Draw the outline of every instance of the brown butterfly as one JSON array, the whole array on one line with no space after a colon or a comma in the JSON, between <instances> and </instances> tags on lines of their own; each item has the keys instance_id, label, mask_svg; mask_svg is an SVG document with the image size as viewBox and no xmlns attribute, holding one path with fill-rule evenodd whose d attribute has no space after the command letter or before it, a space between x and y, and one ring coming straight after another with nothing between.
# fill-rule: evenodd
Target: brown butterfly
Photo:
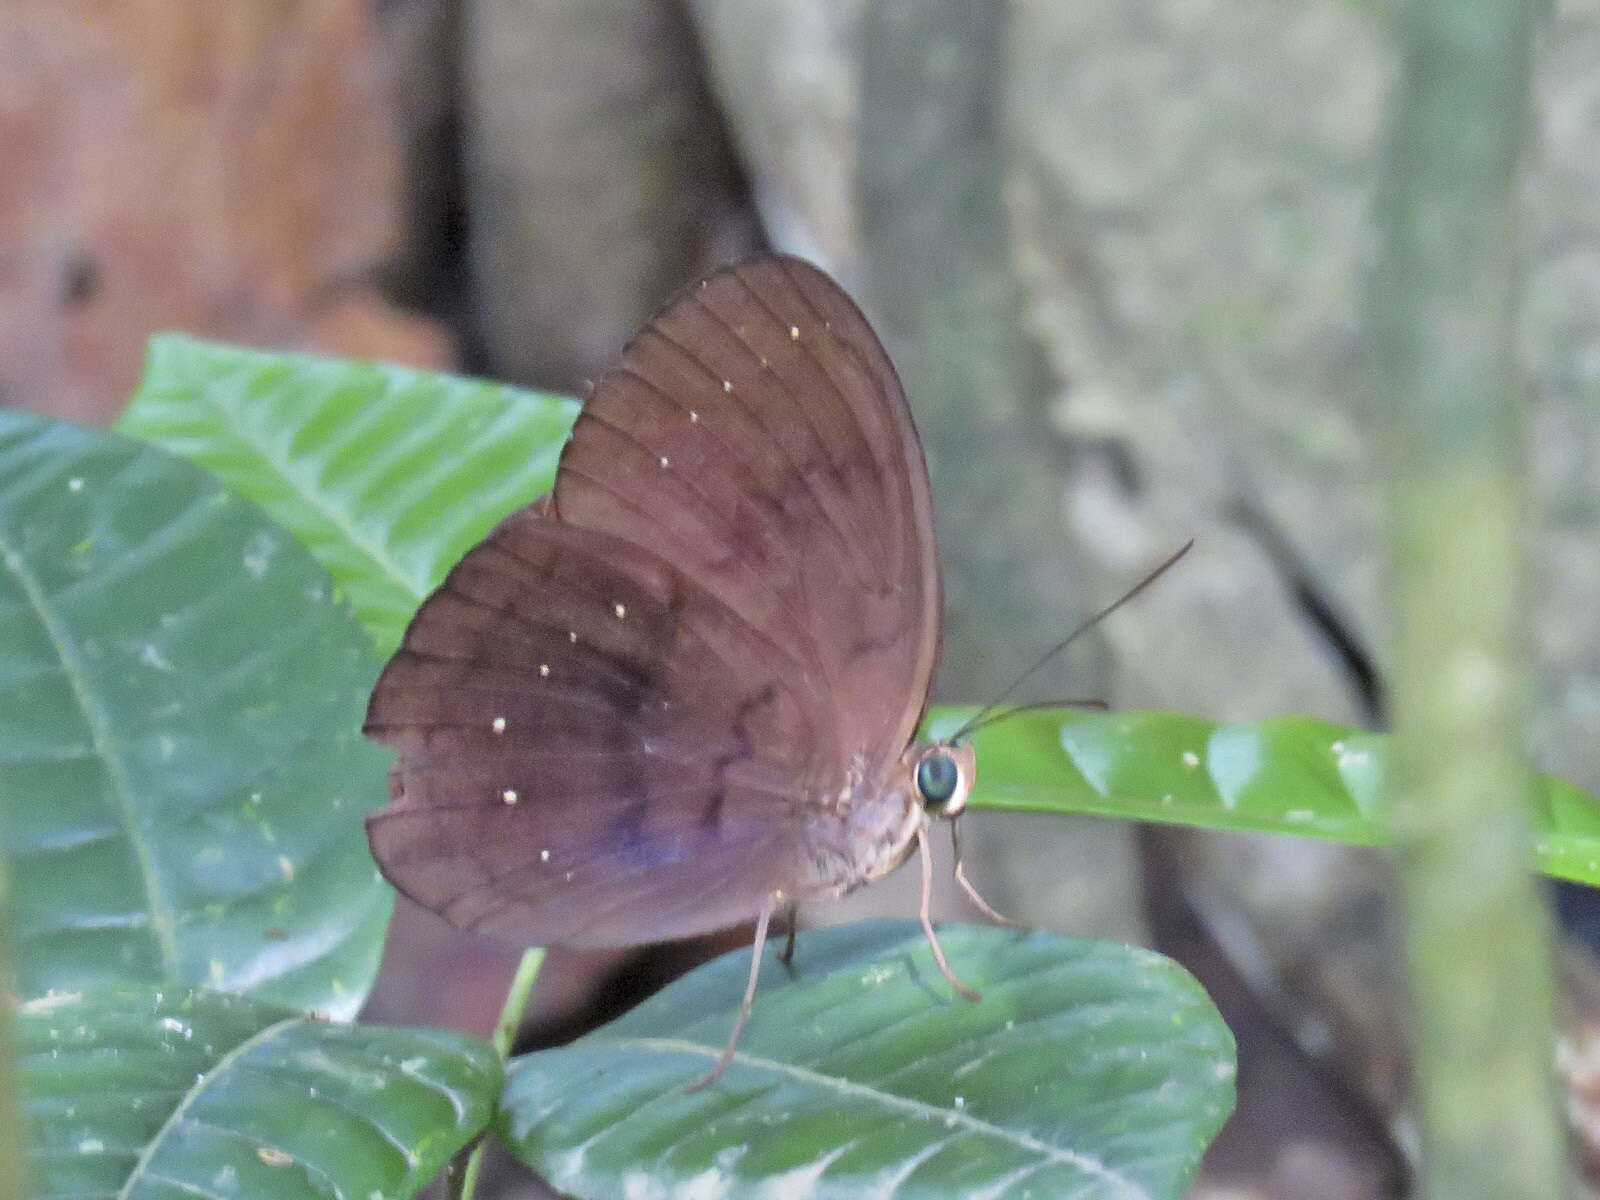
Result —
<instances>
[{"instance_id":1,"label":"brown butterfly","mask_svg":"<svg viewBox=\"0 0 1600 1200\"><path fill-rule=\"evenodd\" d=\"M424 603L375 686L363 731L401 753L391 773L391 806L367 819L373 856L398 890L457 925L529 945L620 946L695 935L754 918L757 938L747 991L729 1043L701 1087L726 1068L748 1013L770 918L781 907L839 896L890 872L918 848L923 870L921 920L943 974L960 994L976 998L949 970L929 918L929 817L960 814L974 782L972 745L915 741L940 648L942 597L927 470L905 395L892 364L861 312L831 279L804 261L780 256L716 273L680 295L643 329L583 407L561 459L552 495L505 518Z\"/></svg>"}]
</instances>

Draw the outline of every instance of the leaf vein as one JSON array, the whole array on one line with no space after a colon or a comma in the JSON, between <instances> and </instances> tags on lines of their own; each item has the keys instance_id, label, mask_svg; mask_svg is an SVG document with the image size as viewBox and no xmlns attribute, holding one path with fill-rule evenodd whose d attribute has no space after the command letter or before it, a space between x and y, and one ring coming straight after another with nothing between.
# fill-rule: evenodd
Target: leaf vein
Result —
<instances>
[{"instance_id":1,"label":"leaf vein","mask_svg":"<svg viewBox=\"0 0 1600 1200\"><path fill-rule=\"evenodd\" d=\"M117 748L110 721L90 689L88 667L65 625L57 619L39 579L29 570L21 552L0 535L0 560L16 581L58 655L76 703L88 729L92 746L105 767L118 817L138 863L145 896L151 911L151 925L166 973L176 976L180 963L173 908L158 877L155 851L143 833L134 808L134 790L128 766Z\"/></svg>"},{"instance_id":2,"label":"leaf vein","mask_svg":"<svg viewBox=\"0 0 1600 1200\"><path fill-rule=\"evenodd\" d=\"M1114 1195L1132 1200L1146 1200L1148 1193L1116 1170L1090 1155L1052 1145L1021 1131L1008 1129L975 1117L963 1110L947 1109L908 1097L887 1093L852 1081L743 1051L735 1051L733 1062L789 1077L792 1081L853 1098L860 1099L911 1115L1003 1141L1055 1164L1071 1167L1111 1185ZM626 1048L684 1054L716 1060L722 1050L679 1038L650 1037L602 1039Z\"/></svg>"}]
</instances>

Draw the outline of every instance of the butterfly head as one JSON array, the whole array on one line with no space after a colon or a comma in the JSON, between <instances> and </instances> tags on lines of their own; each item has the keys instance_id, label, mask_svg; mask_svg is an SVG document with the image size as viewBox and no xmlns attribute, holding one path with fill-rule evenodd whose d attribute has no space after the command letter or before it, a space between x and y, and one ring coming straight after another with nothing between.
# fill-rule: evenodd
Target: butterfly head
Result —
<instances>
[{"instance_id":1,"label":"butterfly head","mask_svg":"<svg viewBox=\"0 0 1600 1200\"><path fill-rule=\"evenodd\" d=\"M966 807L975 779L976 766L974 746L969 742L958 745L953 742L938 742L916 748L912 775L917 795L925 811L931 816L954 818Z\"/></svg>"}]
</instances>

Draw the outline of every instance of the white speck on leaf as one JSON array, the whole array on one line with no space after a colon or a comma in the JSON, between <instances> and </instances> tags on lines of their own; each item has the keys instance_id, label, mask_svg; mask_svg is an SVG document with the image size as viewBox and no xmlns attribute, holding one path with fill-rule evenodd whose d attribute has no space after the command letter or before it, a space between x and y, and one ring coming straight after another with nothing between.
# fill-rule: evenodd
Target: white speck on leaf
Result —
<instances>
[{"instance_id":1,"label":"white speck on leaf","mask_svg":"<svg viewBox=\"0 0 1600 1200\"><path fill-rule=\"evenodd\" d=\"M76 493L82 491L84 484L83 478L79 477L73 477L68 480L68 485L69 491Z\"/></svg>"},{"instance_id":2,"label":"white speck on leaf","mask_svg":"<svg viewBox=\"0 0 1600 1200\"><path fill-rule=\"evenodd\" d=\"M50 991L43 997L25 1002L18 1006L16 1011L29 1014L37 1014L50 1012L56 1009L81 1003L83 999L83 992L60 992ZM56 1036L53 1029L51 1035Z\"/></svg>"},{"instance_id":3,"label":"white speck on leaf","mask_svg":"<svg viewBox=\"0 0 1600 1200\"><path fill-rule=\"evenodd\" d=\"M259 579L264 576L278 547L276 540L265 531L257 531L251 538L243 553L242 560L244 568L252 578Z\"/></svg>"},{"instance_id":4,"label":"white speck on leaf","mask_svg":"<svg viewBox=\"0 0 1600 1200\"><path fill-rule=\"evenodd\" d=\"M1184 766L1191 769L1198 767L1200 763L1200 758L1196 753L1190 750L1184 750L1181 756L1181 760Z\"/></svg>"}]
</instances>

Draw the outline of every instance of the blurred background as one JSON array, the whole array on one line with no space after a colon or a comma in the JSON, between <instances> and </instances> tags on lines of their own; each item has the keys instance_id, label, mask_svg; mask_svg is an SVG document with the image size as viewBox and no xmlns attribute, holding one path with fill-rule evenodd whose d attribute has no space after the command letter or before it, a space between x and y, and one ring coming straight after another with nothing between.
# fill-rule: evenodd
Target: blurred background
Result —
<instances>
[{"instance_id":1,"label":"blurred background","mask_svg":"<svg viewBox=\"0 0 1600 1200\"><path fill-rule=\"evenodd\" d=\"M1381 729L1385 632L1371 424L1364 409L1356 311L1391 59L1380 10L1358 0L1025 0L983 5L923 0L9 0L0 11L0 402L104 426L120 411L154 330L461 370L580 395L663 299L710 267L775 247L815 259L859 297L901 368L929 453L950 604L939 698L982 702L1077 621L1190 536L1198 545L1183 563L1039 683L1035 693L1244 720L1297 712ZM1374 853L1290 839L1133 828L1118 822L978 814L969 823L973 875L1000 909L1063 932L1140 941L1177 955L1206 982L1241 1041L1240 1105L1193 1190L1201 1198L1403 1196L1411 1137L1383 861ZM1600 793L1600 3L1562 0L1544 29L1523 210L1529 480L1531 748L1540 767ZM488 1031L517 952L453 933L427 914L401 909L371 1017ZM522 1045L561 1040L604 1019L698 959L747 938L619 954L551 954ZM1600 925L1584 892L1565 894L1561 1054L1575 1154L1600 1179L1600 978L1586 946ZM807 922L915 913L915 879L893 879ZM485 1195L548 1196L523 1168L500 1161Z\"/></svg>"}]
</instances>

